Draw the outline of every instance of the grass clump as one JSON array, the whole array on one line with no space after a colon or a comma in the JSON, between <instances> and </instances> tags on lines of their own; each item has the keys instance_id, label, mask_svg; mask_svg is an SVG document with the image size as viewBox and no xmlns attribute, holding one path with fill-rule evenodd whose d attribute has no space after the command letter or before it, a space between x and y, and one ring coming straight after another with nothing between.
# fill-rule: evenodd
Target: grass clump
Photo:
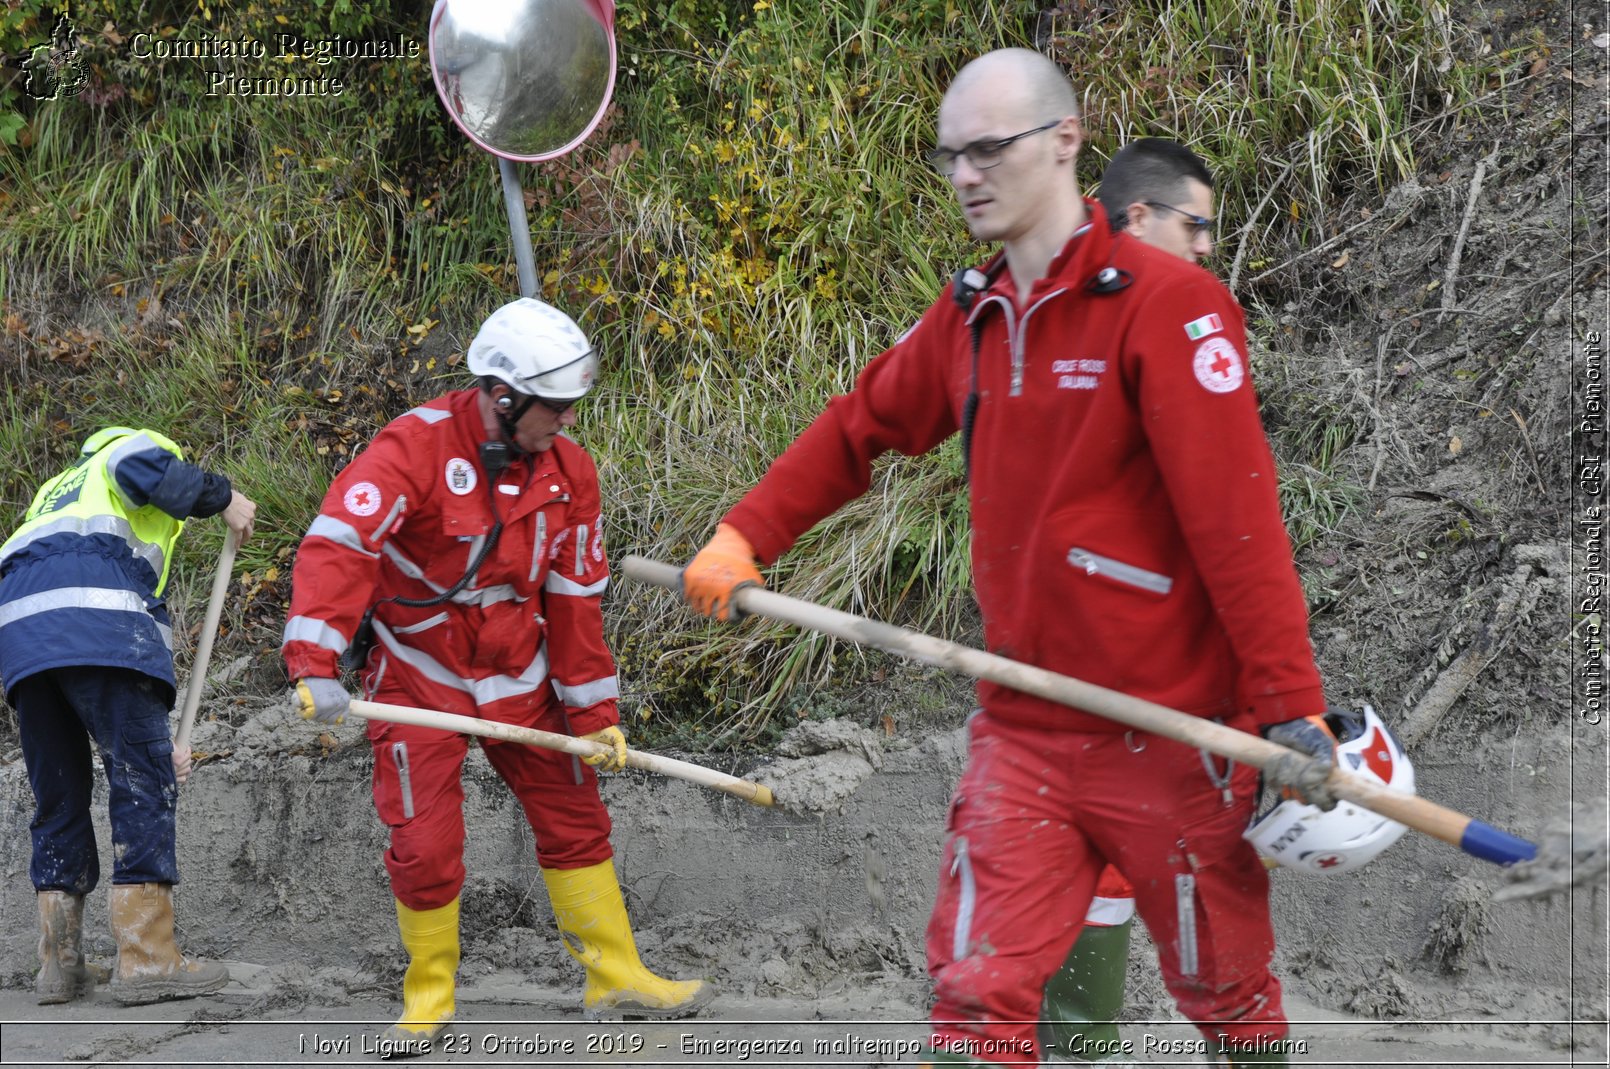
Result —
<instances>
[{"instance_id":1,"label":"grass clump","mask_svg":"<svg viewBox=\"0 0 1610 1069\"><path fill-rule=\"evenodd\" d=\"M1000 44L1038 45L1065 62L1088 101L1087 186L1120 143L1140 134L1182 137L1205 153L1221 175L1221 216L1243 222L1254 257L1300 241L1341 191L1390 180L1413 162L1403 127L1459 90L1463 67L1437 69L1458 40L1437 5L1242 1L1104 6L1001 0L965 9L946 0L890 4L769 0L631 0L616 10L621 64L614 104L588 142L566 158L522 170L544 296L578 318L604 354L605 379L587 402L579 435L601 462L612 550L683 563L777 453L935 298L952 269L981 257L968 241L945 182L922 164L940 94L961 63ZM164 428L262 503L258 536L242 556L235 594L248 622L236 639L266 653L277 643L292 551L334 472L387 419L464 380L461 352L482 316L516 289L494 161L463 142L438 107L425 61L340 61L343 96L289 100L206 95L202 62L132 60L126 41L140 31L168 38L366 35L424 39L427 4L333 0L300 8L74 5L91 83L80 98L19 106L27 124L0 158L0 287L4 293L1 510L18 517L37 483L71 457L89 425L134 421ZM972 631L965 491L957 446L919 458L885 458L869 493L810 534L769 578L793 595L964 639ZM636 711L703 739L762 736L779 710L866 674L867 662L843 644L754 621L735 629L704 624L666 596L621 585L608 619ZM1349 498L1331 481L1332 459L1351 439L1309 444L1277 432L1294 535L1331 525ZM185 540L181 564L203 596L217 535ZM1265 388L1290 425L1329 417L1291 391ZM35 1L10 32L35 36L51 11ZM1283 182L1268 219L1247 218L1275 181Z\"/></svg>"}]
</instances>

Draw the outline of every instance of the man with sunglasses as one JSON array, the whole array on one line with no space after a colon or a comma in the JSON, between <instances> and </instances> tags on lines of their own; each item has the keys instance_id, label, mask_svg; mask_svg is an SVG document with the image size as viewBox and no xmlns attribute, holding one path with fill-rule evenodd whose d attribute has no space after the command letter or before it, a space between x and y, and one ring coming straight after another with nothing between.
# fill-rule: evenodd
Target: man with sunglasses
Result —
<instances>
[{"instance_id":1,"label":"man with sunglasses","mask_svg":"<svg viewBox=\"0 0 1610 1069\"><path fill-rule=\"evenodd\" d=\"M1101 205L1080 197L1074 164L1083 139L1073 89L1053 62L1014 48L985 55L960 70L940 105L934 165L949 178L973 237L1002 247L985 269L962 274L909 331L864 369L851 393L834 399L732 510L684 572L684 595L697 610L726 620L734 593L825 516L870 487L873 459L888 450L920 455L960 431L969 473L974 583L989 649L997 653L1297 745L1307 753L1278 779L1321 805L1335 743L1309 721L1327 708L1307 635L1306 607L1276 499L1275 470L1248 377L1243 317L1227 290L1203 269L1110 230ZM953 798L927 949L936 994L928 1065L1034 1065L1042 1060L1035 1027L1045 983L1068 955L1108 862L1135 884L1137 908L1155 939L1163 978L1185 1018L1199 1022L1204 1048L1239 1065L1285 1063L1280 985L1268 968L1273 949L1266 872L1243 835L1259 774L1112 721L985 682L969 730L969 761Z\"/></svg>"},{"instance_id":2,"label":"man with sunglasses","mask_svg":"<svg viewBox=\"0 0 1610 1069\"><path fill-rule=\"evenodd\" d=\"M1212 175L1200 157L1182 143L1162 138L1142 138L1130 143L1117 152L1102 174L1098 195L1112 226L1146 243L1187 261L1204 261L1213 251L1214 204Z\"/></svg>"},{"instance_id":3,"label":"man with sunglasses","mask_svg":"<svg viewBox=\"0 0 1610 1069\"><path fill-rule=\"evenodd\" d=\"M620 771L626 759L614 663L604 640L600 600L608 582L597 471L591 456L562 432L577 423L575 405L593 388L598 366L594 349L570 317L541 301L521 298L492 312L469 345L466 362L478 385L430 401L393 421L337 476L298 551L283 652L301 716L336 723L348 712L348 694L337 677L343 661L358 670L365 695L374 701L437 710L577 736L608 744L611 753L583 760L606 771ZM424 1054L453 1017L465 835L461 778L467 735L371 720L374 804L392 836L385 855L403 944L409 955L402 1016L380 1041L383 1054ZM668 981L647 970L638 958L612 861L610 820L598 794L596 774L563 753L480 738L487 760L519 799L535 836L537 857L566 947L586 969L585 1009L592 1015L674 1018L697 1012L714 994L703 981Z\"/></svg>"}]
</instances>

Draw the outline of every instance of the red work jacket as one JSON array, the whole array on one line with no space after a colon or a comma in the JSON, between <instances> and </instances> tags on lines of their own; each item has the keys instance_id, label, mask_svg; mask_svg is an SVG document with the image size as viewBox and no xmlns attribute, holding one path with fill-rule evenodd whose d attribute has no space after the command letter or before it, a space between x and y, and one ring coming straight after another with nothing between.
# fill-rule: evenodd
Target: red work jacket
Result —
<instances>
[{"instance_id":1,"label":"red work jacket","mask_svg":"<svg viewBox=\"0 0 1610 1069\"><path fill-rule=\"evenodd\" d=\"M775 559L824 516L869 488L872 460L887 450L920 455L956 432L974 379L969 321L979 322L978 403L971 444L972 565L988 648L1006 656L1199 715L1271 723L1322 712L1325 705L1308 637L1306 606L1278 506L1275 470L1250 381L1243 316L1234 299L1208 271L1127 237L1112 235L1098 204L1087 202L1092 222L1073 237L1021 303L1008 269L963 313L947 290L908 333L864 369L852 393L834 399L725 519L746 536L765 563ZM1021 722L1089 730L1123 730L1122 725L985 682L979 696L992 714ZM1129 282L1113 292L1094 292L1090 283L1108 265Z\"/></svg>"},{"instance_id":2,"label":"red work jacket","mask_svg":"<svg viewBox=\"0 0 1610 1069\"><path fill-rule=\"evenodd\" d=\"M613 660L604 640L600 599L610 577L602 543L600 497L595 463L579 445L561 435L550 450L518 459L489 486L477 449L485 436L473 389L443 396L392 421L335 479L298 551L283 651L290 677L332 677L366 608L396 594L419 601L442 593L461 579L501 516L505 528L467 587L442 604L416 608L383 601L375 614L377 640L365 682L371 692L384 672L424 707L512 722L527 720L531 709L556 696L565 705L574 734L587 734L617 722L618 687Z\"/></svg>"}]
</instances>

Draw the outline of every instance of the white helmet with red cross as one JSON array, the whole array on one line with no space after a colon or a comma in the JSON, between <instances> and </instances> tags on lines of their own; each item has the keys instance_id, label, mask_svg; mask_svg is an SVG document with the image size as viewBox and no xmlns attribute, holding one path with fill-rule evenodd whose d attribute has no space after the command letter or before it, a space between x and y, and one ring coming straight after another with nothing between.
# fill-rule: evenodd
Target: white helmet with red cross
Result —
<instances>
[{"instance_id":1,"label":"white helmet with red cross","mask_svg":"<svg viewBox=\"0 0 1610 1069\"><path fill-rule=\"evenodd\" d=\"M596 352L574 320L554 307L536 299L522 297L497 309L484 321L467 352L468 370L477 377L497 379L519 394L556 401L577 401L590 390L596 379L598 367Z\"/></svg>"},{"instance_id":2,"label":"white helmet with red cross","mask_svg":"<svg viewBox=\"0 0 1610 1069\"><path fill-rule=\"evenodd\" d=\"M1288 798L1255 817L1244 835L1262 856L1282 866L1314 874L1337 874L1361 867L1394 843L1407 830L1405 826L1342 799L1330 812ZM1338 741L1336 760L1341 769L1367 780L1412 793L1415 787L1413 767L1398 742L1368 703L1361 714L1338 710L1327 711L1325 719Z\"/></svg>"}]
</instances>

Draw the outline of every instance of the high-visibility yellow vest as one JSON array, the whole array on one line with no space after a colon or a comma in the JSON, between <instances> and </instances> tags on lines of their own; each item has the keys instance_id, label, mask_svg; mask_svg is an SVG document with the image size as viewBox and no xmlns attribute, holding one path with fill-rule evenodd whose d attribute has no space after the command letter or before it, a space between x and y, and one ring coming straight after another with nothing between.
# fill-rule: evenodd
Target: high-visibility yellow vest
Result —
<instances>
[{"instance_id":1,"label":"high-visibility yellow vest","mask_svg":"<svg viewBox=\"0 0 1610 1069\"><path fill-rule=\"evenodd\" d=\"M185 524L150 503L136 507L125 498L114 477L118 463L134 454L160 448L183 460L182 448L168 438L153 430L118 427L101 430L85 442L80 462L46 482L37 492L19 528L0 548L0 563L38 539L69 532L81 535L112 534L125 540L135 558L148 563L157 579L153 594L161 596L168 580L174 544Z\"/></svg>"}]
</instances>

